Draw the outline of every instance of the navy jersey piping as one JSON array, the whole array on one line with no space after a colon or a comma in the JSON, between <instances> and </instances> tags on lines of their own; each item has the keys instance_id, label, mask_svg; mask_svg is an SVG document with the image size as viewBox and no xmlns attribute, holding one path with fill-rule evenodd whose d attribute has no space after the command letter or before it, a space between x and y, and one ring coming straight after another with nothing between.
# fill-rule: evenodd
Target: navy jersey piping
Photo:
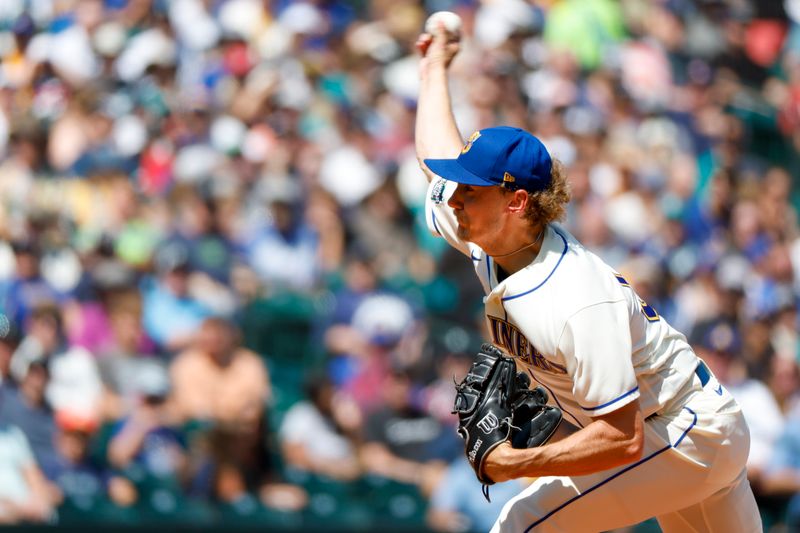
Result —
<instances>
[{"instance_id":1,"label":"navy jersey piping","mask_svg":"<svg viewBox=\"0 0 800 533\"><path fill-rule=\"evenodd\" d=\"M693 421L689 428L686 430L676 442L673 446L673 447L677 447L682 441L688 433L691 428L696 424L697 420L697 415L692 409L688 407L683 407L693 415Z\"/></svg>"},{"instance_id":2,"label":"navy jersey piping","mask_svg":"<svg viewBox=\"0 0 800 533\"><path fill-rule=\"evenodd\" d=\"M533 523L523 531L527 533L559 511L586 495L590 493L636 467L656 457L662 453L678 446L689 432L696 425L697 419L696 413L688 407L683 407L693 415L693 421L674 444L669 444L646 457L632 464L618 472L570 499L545 515Z\"/></svg>"},{"instance_id":3,"label":"navy jersey piping","mask_svg":"<svg viewBox=\"0 0 800 533\"><path fill-rule=\"evenodd\" d=\"M550 279L561 263L565 256L569 248L567 240L560 232L555 229L552 230L562 239L564 246L561 255L552 270L543 281L531 289L521 293L514 295L504 297L500 300L505 301L512 300L529 294L535 291L545 284Z\"/></svg>"},{"instance_id":4,"label":"navy jersey piping","mask_svg":"<svg viewBox=\"0 0 800 533\"><path fill-rule=\"evenodd\" d=\"M582 410L589 411L593 411L598 410L611 405L640 390L638 385L629 391L610 401L595 407L588 407L580 406Z\"/></svg>"}]
</instances>

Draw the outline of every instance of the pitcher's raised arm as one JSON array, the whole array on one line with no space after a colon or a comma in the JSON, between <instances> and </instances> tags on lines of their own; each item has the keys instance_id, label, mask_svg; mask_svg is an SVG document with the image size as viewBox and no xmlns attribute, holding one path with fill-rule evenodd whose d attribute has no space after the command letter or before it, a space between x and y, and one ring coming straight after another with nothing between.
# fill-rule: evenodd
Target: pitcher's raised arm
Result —
<instances>
[{"instance_id":1,"label":"pitcher's raised arm","mask_svg":"<svg viewBox=\"0 0 800 533\"><path fill-rule=\"evenodd\" d=\"M457 156L463 144L463 140L457 128L451 106L448 79L448 68L459 49L458 41L448 40L448 33L441 23L434 34L422 33L416 43L417 49L422 56L419 67L420 85L415 131L416 156L429 181L434 177L422 160L429 158L453 158Z\"/></svg>"}]
</instances>

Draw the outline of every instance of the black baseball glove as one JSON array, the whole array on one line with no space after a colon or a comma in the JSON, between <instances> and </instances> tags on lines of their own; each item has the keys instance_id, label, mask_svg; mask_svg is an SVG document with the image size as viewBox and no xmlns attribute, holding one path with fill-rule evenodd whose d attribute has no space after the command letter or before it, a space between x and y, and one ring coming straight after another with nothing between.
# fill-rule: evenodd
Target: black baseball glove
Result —
<instances>
[{"instance_id":1,"label":"black baseball glove","mask_svg":"<svg viewBox=\"0 0 800 533\"><path fill-rule=\"evenodd\" d=\"M456 385L456 396L453 412L459 416L458 432L465 441L465 453L479 480L486 486L494 483L482 470L485 457L500 443L510 440L514 448L524 448L540 446L550 438L561 421L562 415L560 409L546 405L548 398L547 392L541 387L530 389L530 379L525 373L517 371L514 360L492 344L484 343L465 378Z\"/></svg>"}]
</instances>

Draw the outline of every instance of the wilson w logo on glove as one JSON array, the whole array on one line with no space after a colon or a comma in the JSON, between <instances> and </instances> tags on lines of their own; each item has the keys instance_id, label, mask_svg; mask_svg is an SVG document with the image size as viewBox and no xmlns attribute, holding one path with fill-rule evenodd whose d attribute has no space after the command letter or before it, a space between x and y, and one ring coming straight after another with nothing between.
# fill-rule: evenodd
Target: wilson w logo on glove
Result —
<instances>
[{"instance_id":1,"label":"wilson w logo on glove","mask_svg":"<svg viewBox=\"0 0 800 533\"><path fill-rule=\"evenodd\" d=\"M486 486L495 483L482 472L485 459L493 449L503 442L511 441L513 446L518 448L539 446L547 442L561 422L562 416L560 409L546 405L548 400L547 392L541 387L530 389L530 378L524 372L517 372L514 360L492 344L484 343L465 378L457 384L453 413L459 417L458 433L465 441L465 453L479 480Z\"/></svg>"},{"instance_id":2,"label":"wilson w logo on glove","mask_svg":"<svg viewBox=\"0 0 800 533\"><path fill-rule=\"evenodd\" d=\"M499 427L500 423L498 419L495 414L490 412L485 415L477 424L477 427L481 429L487 435Z\"/></svg>"}]
</instances>

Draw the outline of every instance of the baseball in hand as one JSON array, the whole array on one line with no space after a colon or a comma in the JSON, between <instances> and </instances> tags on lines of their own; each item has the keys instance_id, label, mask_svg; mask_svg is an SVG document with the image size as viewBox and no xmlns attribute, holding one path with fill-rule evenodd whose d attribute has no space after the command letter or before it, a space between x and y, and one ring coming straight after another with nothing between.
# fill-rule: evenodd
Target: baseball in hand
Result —
<instances>
[{"instance_id":1,"label":"baseball in hand","mask_svg":"<svg viewBox=\"0 0 800 533\"><path fill-rule=\"evenodd\" d=\"M424 29L426 33L435 34L438 25L440 21L442 22L450 40L457 40L460 38L462 23L460 16L454 12L448 11L439 11L430 15L426 21Z\"/></svg>"}]
</instances>

